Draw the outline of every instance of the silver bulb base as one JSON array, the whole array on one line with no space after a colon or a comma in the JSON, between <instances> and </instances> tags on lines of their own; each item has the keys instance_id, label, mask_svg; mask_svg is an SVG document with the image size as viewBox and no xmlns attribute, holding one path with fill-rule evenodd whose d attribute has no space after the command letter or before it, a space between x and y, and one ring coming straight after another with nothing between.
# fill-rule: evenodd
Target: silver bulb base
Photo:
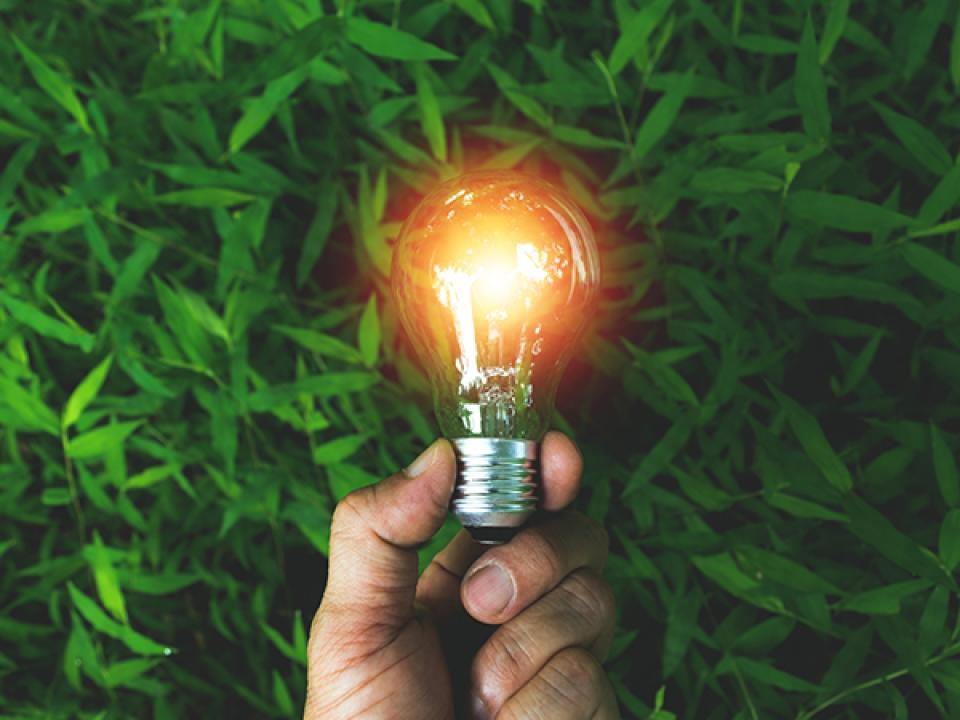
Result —
<instances>
[{"instance_id":1,"label":"silver bulb base","mask_svg":"<svg viewBox=\"0 0 960 720\"><path fill-rule=\"evenodd\" d=\"M483 544L500 544L512 537L535 511L539 500L537 492L539 471L537 459L539 446L535 441L495 438L460 438L451 440L456 453L458 470L456 487L451 503L451 509L475 540Z\"/></svg>"}]
</instances>

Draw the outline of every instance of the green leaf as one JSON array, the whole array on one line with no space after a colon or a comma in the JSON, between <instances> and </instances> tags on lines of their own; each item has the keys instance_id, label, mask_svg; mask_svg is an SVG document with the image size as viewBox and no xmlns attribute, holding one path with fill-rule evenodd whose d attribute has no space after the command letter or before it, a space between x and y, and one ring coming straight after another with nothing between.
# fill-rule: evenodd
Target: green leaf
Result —
<instances>
[{"instance_id":1,"label":"green leaf","mask_svg":"<svg viewBox=\"0 0 960 720\"><path fill-rule=\"evenodd\" d=\"M223 188L192 188L185 190L176 191L154 196L154 200L162 204L179 205L187 207L202 208L228 207L249 202L256 197L251 194Z\"/></svg>"},{"instance_id":2,"label":"green leaf","mask_svg":"<svg viewBox=\"0 0 960 720\"><path fill-rule=\"evenodd\" d=\"M110 295L109 306L111 310L123 300L133 295L140 289L144 278L160 254L161 249L157 242L140 242L136 248L124 261L117 275Z\"/></svg>"},{"instance_id":3,"label":"green leaf","mask_svg":"<svg viewBox=\"0 0 960 720\"><path fill-rule=\"evenodd\" d=\"M755 546L745 546L737 550L737 556L743 558L746 564L753 566L763 578L768 579L806 593L820 593L836 595L840 595L841 591L833 584L827 581L803 565L785 556Z\"/></svg>"},{"instance_id":4,"label":"green leaf","mask_svg":"<svg viewBox=\"0 0 960 720\"><path fill-rule=\"evenodd\" d=\"M694 75L691 69L682 78L678 83L667 91L657 102L644 119L636 135L632 153L632 157L637 161L642 160L653 147L665 136L672 126L692 86Z\"/></svg>"},{"instance_id":5,"label":"green leaf","mask_svg":"<svg viewBox=\"0 0 960 720\"><path fill-rule=\"evenodd\" d=\"M179 471L179 466L172 463L159 465L150 467L129 477L124 485L124 489L128 490L135 489L140 489L152 486L172 476Z\"/></svg>"},{"instance_id":6,"label":"green leaf","mask_svg":"<svg viewBox=\"0 0 960 720\"><path fill-rule=\"evenodd\" d=\"M939 534L939 555L945 566L951 571L955 571L960 563L960 509L954 508L947 513L941 526Z\"/></svg>"},{"instance_id":7,"label":"green leaf","mask_svg":"<svg viewBox=\"0 0 960 720\"><path fill-rule=\"evenodd\" d=\"M352 17L346 21L346 36L349 41L371 55L392 59L414 61L443 60L456 60L457 56L429 43L423 41L411 34L395 28L358 17Z\"/></svg>"},{"instance_id":8,"label":"green leaf","mask_svg":"<svg viewBox=\"0 0 960 720\"><path fill-rule=\"evenodd\" d=\"M59 341L65 344L78 347L84 352L89 352L93 349L94 337L81 329L73 327L42 312L33 306L17 299L0 289L0 305L4 306L16 320L39 334Z\"/></svg>"},{"instance_id":9,"label":"green leaf","mask_svg":"<svg viewBox=\"0 0 960 720\"><path fill-rule=\"evenodd\" d=\"M92 130L89 124L87 113L83 105L76 95L73 85L52 69L37 55L31 50L15 35L10 35L14 44L22 57L35 81L53 100L73 116L84 132L91 134Z\"/></svg>"},{"instance_id":10,"label":"green leaf","mask_svg":"<svg viewBox=\"0 0 960 720\"><path fill-rule=\"evenodd\" d=\"M304 66L270 82L266 87L262 95L252 100L247 104L241 117L231 130L229 141L229 149L231 153L236 153L264 127L276 113L280 106L284 102L295 92L308 76L310 66Z\"/></svg>"},{"instance_id":11,"label":"green leaf","mask_svg":"<svg viewBox=\"0 0 960 720\"><path fill-rule=\"evenodd\" d=\"M847 518L842 514L828 509L808 500L781 493L775 493L768 498L768 503L773 506L799 518L846 522Z\"/></svg>"},{"instance_id":12,"label":"green leaf","mask_svg":"<svg viewBox=\"0 0 960 720\"><path fill-rule=\"evenodd\" d=\"M68 590L74 606L83 617L95 630L120 641L136 654L141 655L162 655L167 656L173 653L172 648L160 644L124 625L113 620L89 597L80 591L72 582L67 582Z\"/></svg>"},{"instance_id":13,"label":"green leaf","mask_svg":"<svg viewBox=\"0 0 960 720\"><path fill-rule=\"evenodd\" d=\"M521 87L510 74L492 63L488 63L486 68L502 93L518 110L538 125L544 128L548 128L553 124L553 119L544 107L537 101L525 93Z\"/></svg>"},{"instance_id":14,"label":"green leaf","mask_svg":"<svg viewBox=\"0 0 960 720\"><path fill-rule=\"evenodd\" d=\"M831 121L826 84L820 64L818 47L812 22L807 15L797 55L794 78L794 95L800 110L805 133L817 142L825 143L831 133Z\"/></svg>"},{"instance_id":15,"label":"green leaf","mask_svg":"<svg viewBox=\"0 0 960 720\"><path fill-rule=\"evenodd\" d=\"M669 605L662 655L663 677L668 678L675 672L680 665L697 630L697 620L700 609L701 599L700 594L688 592L677 597Z\"/></svg>"},{"instance_id":16,"label":"green leaf","mask_svg":"<svg viewBox=\"0 0 960 720\"><path fill-rule=\"evenodd\" d=\"M571 145L588 149L605 150L623 150L625 146L625 141L598 136L586 129L566 125L554 124L550 129L552 136L559 141Z\"/></svg>"},{"instance_id":17,"label":"green leaf","mask_svg":"<svg viewBox=\"0 0 960 720\"><path fill-rule=\"evenodd\" d=\"M916 238L927 237L954 233L960 230L960 217L958 219L942 223L932 227L920 230L913 230L908 233L909 237Z\"/></svg>"},{"instance_id":18,"label":"green leaf","mask_svg":"<svg viewBox=\"0 0 960 720\"><path fill-rule=\"evenodd\" d=\"M930 427L932 454L936 479L942 496L947 504L954 509L960 507L960 474L954 454L946 443L937 427L931 422Z\"/></svg>"},{"instance_id":19,"label":"green leaf","mask_svg":"<svg viewBox=\"0 0 960 720\"><path fill-rule=\"evenodd\" d=\"M277 670L272 670L273 690L273 695L277 710L285 717L291 717L297 712L292 698L281 675Z\"/></svg>"},{"instance_id":20,"label":"green leaf","mask_svg":"<svg viewBox=\"0 0 960 720\"><path fill-rule=\"evenodd\" d=\"M925 200L917 215L917 221L920 226L929 226L937 222L960 202L960 163L952 167L941 179ZM909 234L914 235L914 231Z\"/></svg>"},{"instance_id":21,"label":"green leaf","mask_svg":"<svg viewBox=\"0 0 960 720\"><path fill-rule=\"evenodd\" d=\"M821 39L819 51L819 61L822 66L828 62L840 38L843 34L847 19L851 0L832 0Z\"/></svg>"},{"instance_id":22,"label":"green leaf","mask_svg":"<svg viewBox=\"0 0 960 720\"><path fill-rule=\"evenodd\" d=\"M372 373L358 372L332 372L321 375L304 378L294 383L274 386L252 393L248 397L248 407L254 411L267 411L294 401L302 394L318 397L328 397L365 390L378 381L378 376Z\"/></svg>"},{"instance_id":23,"label":"green leaf","mask_svg":"<svg viewBox=\"0 0 960 720\"><path fill-rule=\"evenodd\" d=\"M771 283L771 287L777 296L789 302L838 298L851 298L859 300L897 305L900 309L909 311L918 310L922 307L917 299L896 288L881 282L847 275L800 271L782 273L774 277Z\"/></svg>"},{"instance_id":24,"label":"green leaf","mask_svg":"<svg viewBox=\"0 0 960 720\"><path fill-rule=\"evenodd\" d=\"M946 624L949 600L949 593L946 588L937 586L931 593L920 619L919 628L919 644L922 656L927 659L935 651L944 645L948 636Z\"/></svg>"},{"instance_id":25,"label":"green leaf","mask_svg":"<svg viewBox=\"0 0 960 720\"><path fill-rule=\"evenodd\" d=\"M74 459L84 459L101 456L120 445L138 428L142 425L143 421L117 423L101 427L82 433L68 442L66 448L67 454Z\"/></svg>"},{"instance_id":26,"label":"green leaf","mask_svg":"<svg viewBox=\"0 0 960 720\"><path fill-rule=\"evenodd\" d=\"M303 242L297 267L297 287L302 286L321 256L327 243L336 213L338 200L336 188L328 185L325 192L321 193L317 200L317 207Z\"/></svg>"},{"instance_id":27,"label":"green leaf","mask_svg":"<svg viewBox=\"0 0 960 720\"><path fill-rule=\"evenodd\" d=\"M81 671L99 685L105 684L95 649L89 634L80 619L75 612L71 611L71 631L64 651L63 664L64 674L72 687L79 691L83 690L80 675Z\"/></svg>"},{"instance_id":28,"label":"green leaf","mask_svg":"<svg viewBox=\"0 0 960 720\"><path fill-rule=\"evenodd\" d=\"M767 686L794 692L810 692L816 690L817 686L796 676L777 669L764 662L742 657L736 658L728 655L721 660L716 669L717 674L721 674L736 672L734 668L738 668L744 675L755 679Z\"/></svg>"},{"instance_id":29,"label":"green leaf","mask_svg":"<svg viewBox=\"0 0 960 720\"><path fill-rule=\"evenodd\" d=\"M811 459L831 485L843 494L852 490L852 480L848 470L828 441L815 417L808 412L791 398L771 387L773 393L786 414L791 429L807 455Z\"/></svg>"},{"instance_id":30,"label":"green leaf","mask_svg":"<svg viewBox=\"0 0 960 720\"><path fill-rule=\"evenodd\" d=\"M336 337L315 330L291 327L276 324L272 329L290 338L302 347L317 354L346 361L352 363L356 363L362 360L362 353L358 352L355 348Z\"/></svg>"},{"instance_id":31,"label":"green leaf","mask_svg":"<svg viewBox=\"0 0 960 720\"><path fill-rule=\"evenodd\" d=\"M914 21L909 33L906 63L901 67L902 71L907 78L911 78L924 63L929 61L933 42L947 9L952 3L948 0L926 0L923 9L915 16Z\"/></svg>"},{"instance_id":32,"label":"green leaf","mask_svg":"<svg viewBox=\"0 0 960 720\"><path fill-rule=\"evenodd\" d=\"M960 294L960 266L952 262L938 253L924 246L915 243L907 242L902 245L902 252L905 260L912 268L922 275L945 289Z\"/></svg>"},{"instance_id":33,"label":"green leaf","mask_svg":"<svg viewBox=\"0 0 960 720\"><path fill-rule=\"evenodd\" d=\"M29 235L43 233L60 234L84 224L90 216L90 211L86 208L62 208L49 210L25 220L16 226L15 231L21 235Z\"/></svg>"},{"instance_id":34,"label":"green leaf","mask_svg":"<svg viewBox=\"0 0 960 720\"><path fill-rule=\"evenodd\" d=\"M365 434L354 434L340 437L317 446L313 452L313 460L316 465L328 465L342 462L358 451L368 440L369 436Z\"/></svg>"},{"instance_id":35,"label":"green leaf","mask_svg":"<svg viewBox=\"0 0 960 720\"><path fill-rule=\"evenodd\" d=\"M447 146L442 112L428 75L426 66L418 63L414 67L414 76L420 117L421 129L429 144L434 157L441 162L446 162L447 156Z\"/></svg>"},{"instance_id":36,"label":"green leaf","mask_svg":"<svg viewBox=\"0 0 960 720\"><path fill-rule=\"evenodd\" d=\"M358 333L358 345L362 359L365 365L372 368L376 365L379 353L381 338L381 333L376 294L374 292L370 297L366 305L359 324Z\"/></svg>"},{"instance_id":37,"label":"green leaf","mask_svg":"<svg viewBox=\"0 0 960 720\"><path fill-rule=\"evenodd\" d=\"M125 600L119 584L114 566L98 532L94 531L94 544L86 548L86 554L94 576L95 583L101 603L115 618L124 624L128 624L128 620Z\"/></svg>"},{"instance_id":38,"label":"green leaf","mask_svg":"<svg viewBox=\"0 0 960 720\"><path fill-rule=\"evenodd\" d=\"M454 4L481 26L489 30L494 30L494 22L488 10L483 4L481 0L453 0Z\"/></svg>"},{"instance_id":39,"label":"green leaf","mask_svg":"<svg viewBox=\"0 0 960 720\"><path fill-rule=\"evenodd\" d=\"M27 391L15 382L0 375L0 409L5 409L13 413L13 418L6 416L1 416L4 423L14 428L20 427L30 430L40 430L59 437L60 428L57 416L43 401L38 395Z\"/></svg>"},{"instance_id":40,"label":"green leaf","mask_svg":"<svg viewBox=\"0 0 960 720\"><path fill-rule=\"evenodd\" d=\"M611 52L607 65L610 71L614 76L620 73L631 59L645 46L649 37L672 5L673 0L653 0L636 13L632 17L625 25L620 27L621 32Z\"/></svg>"},{"instance_id":41,"label":"green leaf","mask_svg":"<svg viewBox=\"0 0 960 720\"><path fill-rule=\"evenodd\" d=\"M890 230L905 226L913 222L910 217L875 204L847 196L815 191L801 190L790 193L787 199L787 208L797 219L808 220L823 226L854 232L872 232L882 230Z\"/></svg>"},{"instance_id":42,"label":"green leaf","mask_svg":"<svg viewBox=\"0 0 960 720\"><path fill-rule=\"evenodd\" d=\"M680 420L674 423L653 448L647 452L631 476L624 491L625 497L634 492L647 483L659 472L667 466L687 442L693 430L694 424L692 416L686 416Z\"/></svg>"},{"instance_id":43,"label":"green leaf","mask_svg":"<svg viewBox=\"0 0 960 720\"><path fill-rule=\"evenodd\" d=\"M960 10L954 22L954 28L950 48L949 67L955 90L960 89Z\"/></svg>"},{"instance_id":44,"label":"green leaf","mask_svg":"<svg viewBox=\"0 0 960 720\"><path fill-rule=\"evenodd\" d=\"M901 604L904 598L918 593L929 588L929 583L922 580L912 580L870 589L853 595L843 600L839 605L840 609L870 615L898 615L901 611Z\"/></svg>"},{"instance_id":45,"label":"green leaf","mask_svg":"<svg viewBox=\"0 0 960 720\"><path fill-rule=\"evenodd\" d=\"M691 180L691 187L696 191L705 193L736 194L756 191L779 192L783 186L783 179L758 170L749 170L737 168L711 168L697 172Z\"/></svg>"},{"instance_id":46,"label":"green leaf","mask_svg":"<svg viewBox=\"0 0 960 720\"><path fill-rule=\"evenodd\" d=\"M13 196L22 181L25 171L30 165L35 157L39 146L36 141L29 141L21 144L5 162L5 166L0 176L0 207L4 207Z\"/></svg>"},{"instance_id":47,"label":"green leaf","mask_svg":"<svg viewBox=\"0 0 960 720\"><path fill-rule=\"evenodd\" d=\"M154 658L140 658L117 662L104 669L103 675L104 679L104 685L109 688L124 687L139 689L144 685L139 680L145 673L157 666L160 661Z\"/></svg>"},{"instance_id":48,"label":"green leaf","mask_svg":"<svg viewBox=\"0 0 960 720\"><path fill-rule=\"evenodd\" d=\"M883 337L882 333L878 332L867 342L861 351L848 366L844 375L843 381L839 389L839 395L846 395L856 388L867 375Z\"/></svg>"},{"instance_id":49,"label":"green leaf","mask_svg":"<svg viewBox=\"0 0 960 720\"><path fill-rule=\"evenodd\" d=\"M78 420L89 403L95 399L101 388L112 365L113 355L109 355L89 373L78 385L71 394L64 409L61 421L62 428L68 428Z\"/></svg>"},{"instance_id":50,"label":"green leaf","mask_svg":"<svg viewBox=\"0 0 960 720\"><path fill-rule=\"evenodd\" d=\"M946 174L953 167L953 161L949 153L937 137L925 127L918 122L879 103L873 101L872 105L888 128L900 141L908 152L918 161L932 172L938 176Z\"/></svg>"},{"instance_id":51,"label":"green leaf","mask_svg":"<svg viewBox=\"0 0 960 720\"><path fill-rule=\"evenodd\" d=\"M891 522L866 502L849 493L844 499L844 506L851 521L849 527L851 531L894 563L912 575L916 575L953 590L956 586L953 578L946 574L930 553L916 544L913 540L898 530Z\"/></svg>"},{"instance_id":52,"label":"green leaf","mask_svg":"<svg viewBox=\"0 0 960 720\"><path fill-rule=\"evenodd\" d=\"M731 556L725 552L717 555L707 556L692 556L690 559L694 566L709 579L731 594L747 602L775 612L783 609L782 601L778 598L762 592L758 581L744 573Z\"/></svg>"}]
</instances>

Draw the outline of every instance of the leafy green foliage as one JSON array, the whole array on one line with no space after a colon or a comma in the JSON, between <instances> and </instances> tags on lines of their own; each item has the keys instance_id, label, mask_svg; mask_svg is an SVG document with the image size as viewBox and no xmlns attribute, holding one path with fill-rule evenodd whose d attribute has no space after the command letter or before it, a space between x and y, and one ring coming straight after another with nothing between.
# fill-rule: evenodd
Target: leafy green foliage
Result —
<instances>
[{"instance_id":1,"label":"leafy green foliage","mask_svg":"<svg viewBox=\"0 0 960 720\"><path fill-rule=\"evenodd\" d=\"M392 242L415 199L440 179L474 167L519 167L564 185L597 227L605 274L603 299L561 393L556 426L576 435L587 459L582 508L611 529L610 577L621 608L609 672L628 718L960 717L960 631L955 571L960 563L960 111L960 8L955 0L809 0L799 3L685 0L226 1L82 4L6 0L0 8L0 303L0 707L15 717L290 717L304 700L307 624L322 594L331 510L338 498L405 465L435 435L430 400L387 291ZM452 520L422 554L425 562L456 530Z\"/></svg>"}]
</instances>

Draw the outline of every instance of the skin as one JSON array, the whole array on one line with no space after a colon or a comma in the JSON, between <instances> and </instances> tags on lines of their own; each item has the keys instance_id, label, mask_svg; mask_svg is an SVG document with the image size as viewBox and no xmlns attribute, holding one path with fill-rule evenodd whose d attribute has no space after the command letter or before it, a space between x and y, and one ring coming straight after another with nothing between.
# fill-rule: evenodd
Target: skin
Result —
<instances>
[{"instance_id":1,"label":"skin","mask_svg":"<svg viewBox=\"0 0 960 720\"><path fill-rule=\"evenodd\" d=\"M449 442L438 439L407 470L345 497L333 517L328 585L310 633L306 720L497 718L501 720L611 720L620 718L615 697L601 664L613 633L615 610L612 593L600 576L607 554L607 535L597 523L567 508L579 490L582 460L574 444L560 433L549 433L543 441L541 454L543 511L535 522L508 543L485 550L462 531L418 578L417 548L432 537L444 522L455 479L455 458ZM495 587L505 588L507 595L493 593Z\"/></svg>"}]
</instances>

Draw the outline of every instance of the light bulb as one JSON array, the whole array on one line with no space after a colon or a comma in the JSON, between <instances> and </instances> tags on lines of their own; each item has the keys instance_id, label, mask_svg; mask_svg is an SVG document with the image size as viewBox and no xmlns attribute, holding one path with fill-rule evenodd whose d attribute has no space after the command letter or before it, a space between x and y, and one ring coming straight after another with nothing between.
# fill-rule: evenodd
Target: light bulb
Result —
<instances>
[{"instance_id":1,"label":"light bulb","mask_svg":"<svg viewBox=\"0 0 960 720\"><path fill-rule=\"evenodd\" d=\"M450 506L478 542L493 543L507 540L535 510L538 502L538 446L549 421L560 376L586 323L599 281L599 262L593 232L584 215L566 195L543 180L520 173L491 171L469 173L439 185L420 202L405 222L394 251L392 284L401 319L432 384L436 415L443 434L452 441L458 460L457 486Z\"/></svg>"}]
</instances>

